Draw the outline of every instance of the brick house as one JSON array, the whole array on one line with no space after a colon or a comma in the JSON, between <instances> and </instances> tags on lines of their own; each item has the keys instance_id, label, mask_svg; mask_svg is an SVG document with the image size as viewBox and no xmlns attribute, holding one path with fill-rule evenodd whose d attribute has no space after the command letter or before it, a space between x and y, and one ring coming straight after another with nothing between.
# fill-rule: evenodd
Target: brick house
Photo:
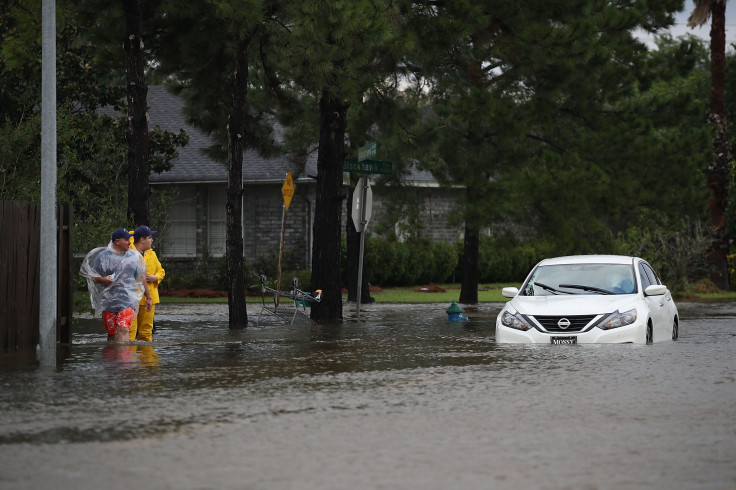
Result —
<instances>
[{"instance_id":1,"label":"brick house","mask_svg":"<svg viewBox=\"0 0 736 490\"><path fill-rule=\"evenodd\" d=\"M225 165L206 156L201 150L212 144L211 139L200 130L186 123L183 111L183 101L160 86L150 86L148 91L149 127L159 126L164 130L176 132L183 128L190 136L189 145L178 150L179 155L170 171L150 175L153 201L164 192L171 198L169 211L164 223L153 223L161 229L161 239L156 245L159 254L168 264L188 268L203 256L221 257L225 254L227 169ZM311 268L312 222L314 216L317 166L315 154L299 176L286 156L264 158L252 149L244 152L243 169L244 192L243 203L244 257L250 262L274 249L278 250L281 232L283 201L281 190L288 171L292 169L295 192L286 216L285 250L296 268ZM448 222L458 191L440 187L428 172L415 171L403 180L411 191L373 186L373 210L369 233L383 220L390 220L390 226L401 227L403 207L414 206L415 221L422 222L421 234L433 240L455 242L463 229ZM342 222L344 227L348 209L346 204ZM346 173L346 196L348 178Z\"/></svg>"}]
</instances>

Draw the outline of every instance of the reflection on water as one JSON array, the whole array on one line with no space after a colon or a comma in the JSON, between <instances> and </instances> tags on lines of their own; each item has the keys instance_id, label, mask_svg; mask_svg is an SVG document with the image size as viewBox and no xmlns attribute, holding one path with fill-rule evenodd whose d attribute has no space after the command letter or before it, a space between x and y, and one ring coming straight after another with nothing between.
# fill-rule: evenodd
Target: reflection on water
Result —
<instances>
[{"instance_id":1,"label":"reflection on water","mask_svg":"<svg viewBox=\"0 0 736 490\"><path fill-rule=\"evenodd\" d=\"M265 318L258 327L252 326L245 330L229 330L222 305L158 307L155 342L107 343L98 319L81 319L75 325L72 346L61 352L57 371L51 375L28 367L8 366L1 372L3 388L0 403L9 410L6 419L12 421L0 434L0 443L128 439L138 437L143 433L176 431L189 424L229 421L251 415L251 407L239 404L241 399L269 395L296 379L301 381L289 390L309 388L315 376L320 376L337 390L348 387L345 379L330 379L342 373L360 373L481 364L498 361L493 354L493 319L498 307L478 308L470 322L448 323L443 306L431 306L364 309L360 321L347 316L344 321L318 324L305 320L292 325ZM28 409L43 414L50 406L55 406L56 416L27 419ZM127 415L142 406L156 406L158 410L130 419ZM212 403L235 405L225 410L212 408ZM154 426L140 427L141 418ZM68 427L67 417L77 422ZM101 406L115 405L114 411Z\"/></svg>"},{"instance_id":2,"label":"reflection on water","mask_svg":"<svg viewBox=\"0 0 736 490\"><path fill-rule=\"evenodd\" d=\"M444 305L384 306L362 307L360 321L346 315L345 321L320 324L267 321L244 330L228 331L225 305L159 305L154 343L108 344L98 319L82 319L76 324L72 345L60 350L58 369L42 371L26 358L0 363L0 456L5 462L43 456L64 466L53 447L75 443L76 455L95 450L89 443L133 443L170 457L163 467L182 475L182 464L222 465L232 454L248 453L248 460L259 469L253 488L332 488L384 486L390 488L488 487L489 481L512 488L527 486L611 488L617 487L664 488L660 484L689 482L705 488L729 488L736 480L732 457L736 452L736 431L723 421L736 419L736 317L733 306L682 305L681 340L647 346L625 345L545 346L495 345L493 324L501 305L465 307L469 322L448 323ZM248 467L233 459L231 473L204 473L166 486L184 488L241 487ZM65 478L48 469L30 478L28 488ZM80 487L92 488L99 461L89 466L77 460L81 472L92 478ZM10 470L0 468L0 483L19 483ZM328 467L341 478L340 486L323 476ZM648 481L647 471L661 476Z\"/></svg>"},{"instance_id":3,"label":"reflection on water","mask_svg":"<svg viewBox=\"0 0 736 490\"><path fill-rule=\"evenodd\" d=\"M136 367L150 367L158 365L158 355L153 345L142 345L118 343L112 343L102 348L102 358L105 369L128 369Z\"/></svg>"}]
</instances>

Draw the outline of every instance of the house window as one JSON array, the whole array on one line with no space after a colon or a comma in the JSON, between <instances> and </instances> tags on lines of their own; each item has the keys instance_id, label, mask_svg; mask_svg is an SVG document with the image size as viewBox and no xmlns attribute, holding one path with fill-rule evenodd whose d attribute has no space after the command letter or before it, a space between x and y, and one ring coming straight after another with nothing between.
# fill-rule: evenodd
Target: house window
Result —
<instances>
[{"instance_id":1,"label":"house window","mask_svg":"<svg viewBox=\"0 0 736 490\"><path fill-rule=\"evenodd\" d=\"M225 189L221 187L210 186L208 194L208 234L208 249L211 256L220 257L225 254L226 242L226 196Z\"/></svg>"},{"instance_id":2,"label":"house window","mask_svg":"<svg viewBox=\"0 0 736 490\"><path fill-rule=\"evenodd\" d=\"M194 195L186 197L177 197L172 203L168 229L164 241L164 248L166 255L173 256L193 257L196 256L196 203Z\"/></svg>"}]
</instances>

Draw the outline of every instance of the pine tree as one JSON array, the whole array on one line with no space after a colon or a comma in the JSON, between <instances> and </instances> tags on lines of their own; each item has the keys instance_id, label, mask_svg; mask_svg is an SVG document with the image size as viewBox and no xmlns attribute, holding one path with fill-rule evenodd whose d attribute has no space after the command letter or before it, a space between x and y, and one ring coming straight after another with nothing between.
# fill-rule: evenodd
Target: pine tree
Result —
<instances>
[{"instance_id":1,"label":"pine tree","mask_svg":"<svg viewBox=\"0 0 736 490\"><path fill-rule=\"evenodd\" d=\"M386 45L393 35L393 22L398 16L398 6L391 1L345 0L296 2L290 5L288 18L291 28L287 60L291 75L298 85L319 101L319 140L316 208L313 228L312 287L323 289L323 300L311 307L311 317L316 320L342 319L340 240L342 228L341 219L343 200L343 174L348 110L352 104L359 103L364 92L379 80L383 72L376 69L377 51Z\"/></svg>"},{"instance_id":2,"label":"pine tree","mask_svg":"<svg viewBox=\"0 0 736 490\"><path fill-rule=\"evenodd\" d=\"M125 21L124 46L126 65L128 120L126 139L128 146L128 221L138 226L150 224L149 211L149 199L150 195L149 176L150 172L148 140L147 89L145 74L144 45L142 33L143 0L123 0L123 9Z\"/></svg>"},{"instance_id":3,"label":"pine tree","mask_svg":"<svg viewBox=\"0 0 736 490\"><path fill-rule=\"evenodd\" d=\"M714 229L715 237L712 248L708 254L708 259L713 269L710 277L716 285L724 290L729 290L729 281L727 257L729 250L729 242L726 232L725 225L729 186L731 179L728 129L727 125L725 88L726 78L725 22L726 0L693 0L695 7L688 20L688 26L692 28L703 25L711 17L710 45L711 63L711 91L709 123L714 128L713 143L713 160L707 169L708 186L712 191L713 195L709 205L710 223Z\"/></svg>"},{"instance_id":4,"label":"pine tree","mask_svg":"<svg viewBox=\"0 0 736 490\"><path fill-rule=\"evenodd\" d=\"M416 20L425 30L416 59L417 71L431 82L431 117L427 119L425 141L436 144L436 158L425 163L440 180L465 186L465 250L461 302L477 302L478 233L482 227L500 222L518 206L533 212L524 217L524 227L533 230L550 215L559 216L566 225L580 231L580 222L588 224L596 211L586 215L585 205L595 207L595 201L583 201L576 194L569 202L584 204L568 214L556 211L548 201L535 201L533 206L526 206L535 194L508 186L509 182L523 182L523 178L510 179L528 170L532 175L555 163L571 170L572 182L548 181L560 196L569 196L573 189L585 190L584 183L599 174L594 157L582 151L601 151L586 145L606 140L601 136L608 133L603 116L611 104L633 93L640 59L647 49L631 34L637 28L652 30L670 25L677 2L630 2L625 8L611 2L553 1L499 2L490 0L475 2L417 2L425 8L416 10ZM505 228L518 235L518 226Z\"/></svg>"},{"instance_id":5,"label":"pine tree","mask_svg":"<svg viewBox=\"0 0 736 490\"><path fill-rule=\"evenodd\" d=\"M100 107L123 105L125 93L125 59L121 41L124 31L124 21L120 2L102 16L86 14L100 4L60 1L57 13L57 101L58 191L59 201L72 203L74 210L74 238L75 252L84 252L109 240L109 231L126 222L127 200L121 198L128 188L128 153L126 147L127 117L116 118L99 114ZM37 200L39 191L40 159L39 152L40 56L40 1L30 0L0 7L0 30L3 36L0 76L0 162L4 185L0 186L0 198ZM188 136L155 130L146 156L153 169L161 171L171 167L171 162L176 156L175 148L186 144ZM102 20L109 23L102 28Z\"/></svg>"}]
</instances>

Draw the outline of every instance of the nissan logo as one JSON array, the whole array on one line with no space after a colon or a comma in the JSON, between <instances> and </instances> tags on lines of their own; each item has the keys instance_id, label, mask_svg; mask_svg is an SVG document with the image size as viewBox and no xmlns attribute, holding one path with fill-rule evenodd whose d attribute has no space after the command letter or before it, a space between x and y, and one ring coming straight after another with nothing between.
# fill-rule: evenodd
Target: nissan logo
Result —
<instances>
[{"instance_id":1,"label":"nissan logo","mask_svg":"<svg viewBox=\"0 0 736 490\"><path fill-rule=\"evenodd\" d=\"M567 318L562 318L557 322L557 326L561 329L565 330L570 327L571 323Z\"/></svg>"}]
</instances>

